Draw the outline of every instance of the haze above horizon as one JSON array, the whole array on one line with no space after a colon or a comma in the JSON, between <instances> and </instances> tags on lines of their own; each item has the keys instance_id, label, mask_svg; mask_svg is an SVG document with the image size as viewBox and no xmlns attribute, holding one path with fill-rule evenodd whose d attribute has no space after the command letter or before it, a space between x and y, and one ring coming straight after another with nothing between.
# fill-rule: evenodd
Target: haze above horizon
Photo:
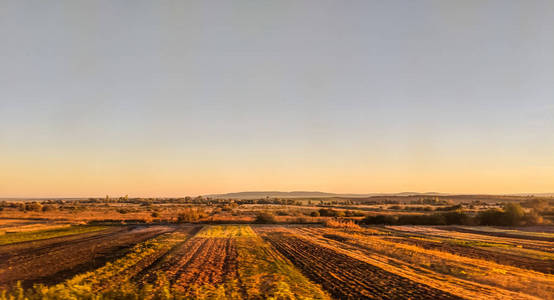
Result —
<instances>
[{"instance_id":1,"label":"haze above horizon","mask_svg":"<svg viewBox=\"0 0 554 300\"><path fill-rule=\"evenodd\" d=\"M320 190L343 194L375 192L390 193L401 191L477 194L553 193L554 183L554 1L279 1L273 2L139 1L127 2L62 0L43 2L1 1L0 7L0 197L96 197L127 194L131 197L202 195L236 191L283 190L287 191Z\"/></svg>"}]
</instances>

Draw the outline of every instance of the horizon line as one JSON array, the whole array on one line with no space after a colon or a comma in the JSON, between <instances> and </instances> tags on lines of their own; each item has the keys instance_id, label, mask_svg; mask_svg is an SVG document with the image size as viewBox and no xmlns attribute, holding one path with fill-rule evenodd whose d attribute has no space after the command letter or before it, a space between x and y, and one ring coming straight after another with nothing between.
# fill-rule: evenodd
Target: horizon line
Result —
<instances>
[{"instance_id":1,"label":"horizon line","mask_svg":"<svg viewBox=\"0 0 554 300\"><path fill-rule=\"evenodd\" d=\"M337 193L333 192L311 191L296 190L294 191L282 191L274 190L263 191L244 191L236 192L214 193L188 195L172 196L129 196L129 198L173 198L194 197L203 196L201 197L217 196L221 196L229 194L252 193L316 193L329 194L328 197L339 196L369 197L378 196L399 196L403 194L425 195L426 194L438 194L435 196L533 196L537 195L548 196L554 196L554 192L528 192L506 193L479 193L463 192L459 193L443 192L414 192L410 191L400 192L381 192L359 193ZM105 198L105 196L109 196L111 198L117 198L125 196L129 194L113 196L107 194L104 196L0 196L0 200L19 199L75 199L98 198ZM326 196L320 196L323 198Z\"/></svg>"}]
</instances>

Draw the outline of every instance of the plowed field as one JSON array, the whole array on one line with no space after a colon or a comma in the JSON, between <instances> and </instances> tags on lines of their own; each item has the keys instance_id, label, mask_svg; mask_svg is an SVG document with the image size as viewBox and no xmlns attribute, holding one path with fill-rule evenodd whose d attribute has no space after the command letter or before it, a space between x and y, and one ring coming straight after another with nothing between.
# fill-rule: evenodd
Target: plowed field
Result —
<instances>
[{"instance_id":1,"label":"plowed field","mask_svg":"<svg viewBox=\"0 0 554 300\"><path fill-rule=\"evenodd\" d=\"M360 227L337 228L321 226L237 225L156 225L88 227L84 225L69 232L83 232L69 235L67 231L32 231L14 239L31 238L35 240L0 245L0 299L206 299L501 299L554 299L553 254L549 251L554 245L546 239L522 239L486 234L488 230L495 232L503 228L479 228L469 233L424 226Z\"/></svg>"}]
</instances>

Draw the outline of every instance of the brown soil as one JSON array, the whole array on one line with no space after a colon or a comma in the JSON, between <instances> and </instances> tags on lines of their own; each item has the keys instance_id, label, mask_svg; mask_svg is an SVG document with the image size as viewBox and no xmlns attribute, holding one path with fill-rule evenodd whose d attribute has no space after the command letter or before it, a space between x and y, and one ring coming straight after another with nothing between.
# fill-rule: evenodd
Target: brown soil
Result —
<instances>
[{"instance_id":1,"label":"brown soil","mask_svg":"<svg viewBox=\"0 0 554 300\"><path fill-rule=\"evenodd\" d=\"M169 281L181 287L186 291L192 284L199 286L206 284L215 285L222 284L228 280L237 278L237 258L236 243L234 239L230 238L206 238L194 237L179 246L162 260L138 281L154 283L156 272L162 271Z\"/></svg>"},{"instance_id":2,"label":"brown soil","mask_svg":"<svg viewBox=\"0 0 554 300\"><path fill-rule=\"evenodd\" d=\"M29 287L36 283L51 284L56 284L77 274L95 269L103 265L108 261L115 259L125 254L129 248L138 243L175 229L164 226L140 227L121 227L113 228L103 231L78 235L0 246L0 287L8 287L14 285L17 281L21 281L24 287Z\"/></svg>"},{"instance_id":3,"label":"brown soil","mask_svg":"<svg viewBox=\"0 0 554 300\"><path fill-rule=\"evenodd\" d=\"M341 299L461 299L461 298L443 291L415 282L349 256L312 243L308 241L289 234L267 232L264 236L273 246L289 259L307 276L312 280L320 284L334 297Z\"/></svg>"}]
</instances>

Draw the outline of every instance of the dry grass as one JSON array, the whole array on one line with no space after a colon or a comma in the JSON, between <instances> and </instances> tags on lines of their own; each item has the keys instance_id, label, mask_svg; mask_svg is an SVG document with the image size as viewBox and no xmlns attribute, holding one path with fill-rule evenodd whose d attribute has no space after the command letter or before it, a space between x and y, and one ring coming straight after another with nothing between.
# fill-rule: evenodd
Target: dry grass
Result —
<instances>
[{"instance_id":1,"label":"dry grass","mask_svg":"<svg viewBox=\"0 0 554 300\"><path fill-rule=\"evenodd\" d=\"M392 242L377 236L353 233L335 229L290 229L295 233L332 248L340 252L344 252L397 273L423 282L434 283L448 290L456 291L461 297L483 297L488 294L490 298L498 299L503 297L520 298L539 297L545 299L552 299L554 294L554 276L510 266L502 265L484 260L465 257L446 252L425 249L415 246ZM330 234L341 237L347 241L343 243L332 239L323 238L323 234ZM475 289L479 290L479 294L472 294ZM435 282L439 277L442 282Z\"/></svg>"},{"instance_id":2,"label":"dry grass","mask_svg":"<svg viewBox=\"0 0 554 300\"><path fill-rule=\"evenodd\" d=\"M341 220L329 219L324 222L325 226L335 228L341 228L351 230L360 230L361 228L360 226L351 220Z\"/></svg>"}]
</instances>

